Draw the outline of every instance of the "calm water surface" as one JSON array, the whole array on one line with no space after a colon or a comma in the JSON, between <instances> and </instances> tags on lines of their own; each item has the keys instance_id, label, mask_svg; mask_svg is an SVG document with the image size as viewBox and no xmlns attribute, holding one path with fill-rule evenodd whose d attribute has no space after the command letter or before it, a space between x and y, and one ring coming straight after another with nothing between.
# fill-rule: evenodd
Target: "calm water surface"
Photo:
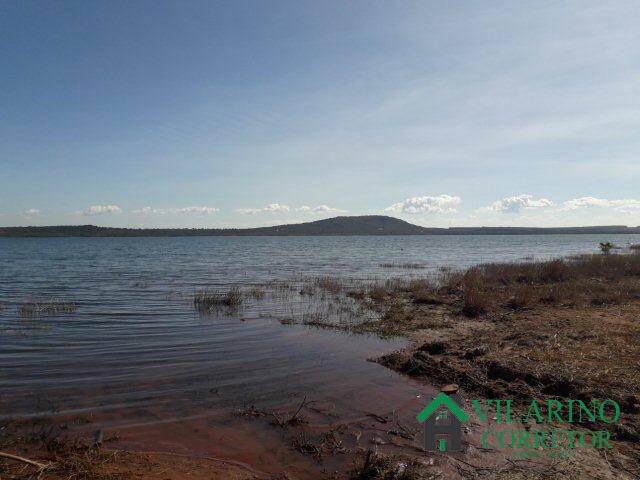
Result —
<instances>
[{"instance_id":1,"label":"calm water surface","mask_svg":"<svg viewBox=\"0 0 640 480\"><path fill-rule=\"evenodd\" d=\"M640 242L639 236L591 235L539 236L284 237L85 238L0 239L0 302L5 306L0 315L0 416L97 412L120 412L119 422L162 421L164 417L191 416L204 409L232 407L258 400L263 404L285 403L301 393L347 404L353 393L398 388L400 377L365 359L402 347L403 340L388 340L281 324L276 320L296 310L271 298L249 302L235 314L202 315L194 311L190 297L196 289L259 285L272 280L300 281L306 277L336 275L347 278L367 279L432 272L443 266L464 267L482 262L554 257L595 251L599 241L612 241L621 245ZM52 298L72 300L79 306L76 313L21 319L15 309L23 302ZM414 262L426 267L416 272L379 266L386 263Z\"/></svg>"}]
</instances>

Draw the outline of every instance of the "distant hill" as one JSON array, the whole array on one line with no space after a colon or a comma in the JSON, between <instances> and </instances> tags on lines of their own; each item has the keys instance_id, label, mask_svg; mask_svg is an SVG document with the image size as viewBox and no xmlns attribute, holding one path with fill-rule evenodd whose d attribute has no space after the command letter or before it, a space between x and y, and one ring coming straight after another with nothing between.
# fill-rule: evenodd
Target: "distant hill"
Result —
<instances>
[{"instance_id":1,"label":"distant hill","mask_svg":"<svg viewBox=\"0 0 640 480\"><path fill-rule=\"evenodd\" d=\"M520 235L543 234L640 234L640 227L606 226L547 228L513 227L468 227L434 228L421 227L393 217L371 215L373 216L343 216L303 223L244 229L149 229L143 228L139 229L104 227L90 225L26 227L0 227L0 237L113 237L136 236L294 236L317 235Z\"/></svg>"}]
</instances>

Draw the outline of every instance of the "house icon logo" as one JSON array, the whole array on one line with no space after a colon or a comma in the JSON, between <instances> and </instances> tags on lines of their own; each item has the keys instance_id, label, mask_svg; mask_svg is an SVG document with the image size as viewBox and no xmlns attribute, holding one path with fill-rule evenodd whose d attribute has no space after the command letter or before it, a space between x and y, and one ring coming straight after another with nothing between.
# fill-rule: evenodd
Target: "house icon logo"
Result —
<instances>
[{"instance_id":1,"label":"house icon logo","mask_svg":"<svg viewBox=\"0 0 640 480\"><path fill-rule=\"evenodd\" d=\"M459 451L462 449L461 442L461 422L466 422L469 418L459 405L460 399L457 393L458 387L455 385L446 385L441 391L417 416L417 420L424 425L424 449L427 451Z\"/></svg>"}]
</instances>

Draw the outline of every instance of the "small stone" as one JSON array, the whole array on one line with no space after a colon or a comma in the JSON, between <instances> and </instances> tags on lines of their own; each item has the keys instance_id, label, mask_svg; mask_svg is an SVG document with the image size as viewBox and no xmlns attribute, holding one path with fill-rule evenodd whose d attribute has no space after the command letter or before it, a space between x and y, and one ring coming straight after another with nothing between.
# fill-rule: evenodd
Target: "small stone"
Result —
<instances>
[{"instance_id":1,"label":"small stone","mask_svg":"<svg viewBox=\"0 0 640 480\"><path fill-rule=\"evenodd\" d=\"M451 395L457 393L460 387L456 384L447 384L441 388L441 392L446 393L444 394Z\"/></svg>"}]
</instances>

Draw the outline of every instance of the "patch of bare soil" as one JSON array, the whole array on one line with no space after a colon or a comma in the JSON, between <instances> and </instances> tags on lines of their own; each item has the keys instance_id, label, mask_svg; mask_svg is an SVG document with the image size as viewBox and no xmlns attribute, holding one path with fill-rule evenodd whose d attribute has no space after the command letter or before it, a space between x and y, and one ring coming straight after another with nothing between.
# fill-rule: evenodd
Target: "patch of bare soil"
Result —
<instances>
[{"instance_id":1,"label":"patch of bare soil","mask_svg":"<svg viewBox=\"0 0 640 480\"><path fill-rule=\"evenodd\" d=\"M10 480L29 480L33 479L52 480L88 479L95 480L156 480L160 479L167 480L252 480L275 479L275 477L253 471L250 467L220 459L176 456L168 453L139 453L112 451L85 450L85 451L66 452L64 456L40 452L38 462L44 466L40 467L19 460L4 458L0 463L0 478Z\"/></svg>"}]
</instances>

